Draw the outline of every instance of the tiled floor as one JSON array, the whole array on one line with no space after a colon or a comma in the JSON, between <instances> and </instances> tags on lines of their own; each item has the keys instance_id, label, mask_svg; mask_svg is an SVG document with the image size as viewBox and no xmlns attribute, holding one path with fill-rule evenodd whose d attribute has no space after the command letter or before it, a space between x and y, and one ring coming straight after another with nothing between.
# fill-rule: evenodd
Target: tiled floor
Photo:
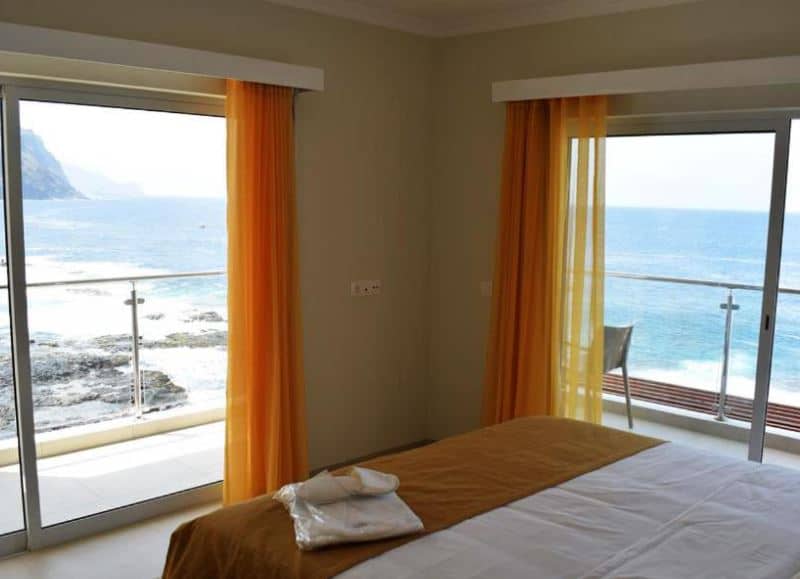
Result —
<instances>
[{"instance_id":1,"label":"tiled floor","mask_svg":"<svg viewBox=\"0 0 800 579\"><path fill-rule=\"evenodd\" d=\"M170 534L181 523L211 511L220 505L210 504L156 518L101 535L32 553L26 553L0 560L0 579L153 579L161 576Z\"/></svg>"},{"instance_id":2,"label":"tiled floor","mask_svg":"<svg viewBox=\"0 0 800 579\"><path fill-rule=\"evenodd\" d=\"M635 418L633 432L682 444L720 454L746 459L748 452L747 443L718 437L659 423ZM800 455L769 448L764 448L764 462L800 469ZM620 429L627 430L627 420L624 414L605 412L603 417L604 425Z\"/></svg>"},{"instance_id":3,"label":"tiled floor","mask_svg":"<svg viewBox=\"0 0 800 579\"><path fill-rule=\"evenodd\" d=\"M224 423L219 422L44 459L39 462L39 480L43 525L49 525L217 481L222 478ZM0 534L22 528L19 467L0 467Z\"/></svg>"}]
</instances>

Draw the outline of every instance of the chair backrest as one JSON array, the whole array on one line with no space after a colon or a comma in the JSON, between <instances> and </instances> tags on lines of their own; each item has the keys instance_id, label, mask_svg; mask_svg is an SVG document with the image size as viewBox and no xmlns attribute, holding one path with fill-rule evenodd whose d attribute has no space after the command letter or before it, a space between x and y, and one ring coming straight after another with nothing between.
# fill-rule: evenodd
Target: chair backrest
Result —
<instances>
[{"instance_id":1,"label":"chair backrest","mask_svg":"<svg viewBox=\"0 0 800 579\"><path fill-rule=\"evenodd\" d=\"M626 364L628 352L630 344L633 326L616 327L612 326L604 326L604 373L621 367Z\"/></svg>"}]
</instances>

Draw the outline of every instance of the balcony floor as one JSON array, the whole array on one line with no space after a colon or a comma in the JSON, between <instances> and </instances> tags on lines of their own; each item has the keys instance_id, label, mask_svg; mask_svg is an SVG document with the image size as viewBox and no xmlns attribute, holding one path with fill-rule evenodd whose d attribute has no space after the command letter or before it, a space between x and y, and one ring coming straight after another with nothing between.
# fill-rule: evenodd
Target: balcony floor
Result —
<instances>
[{"instance_id":1,"label":"balcony floor","mask_svg":"<svg viewBox=\"0 0 800 579\"><path fill-rule=\"evenodd\" d=\"M46 526L221 480L223 468L224 422L217 422L48 458L39 461L39 481L43 524ZM0 534L22 528L22 517L19 495L20 478L18 465L0 468Z\"/></svg>"},{"instance_id":2,"label":"balcony floor","mask_svg":"<svg viewBox=\"0 0 800 579\"><path fill-rule=\"evenodd\" d=\"M678 443L713 452L743 459L747 457L748 449L747 443L659 422L640 418L634 415L634 427L633 432ZM764 451L764 462L800 469L800 455L767 447ZM626 414L605 410L603 417L603 425L624 430L628 430Z\"/></svg>"}]
</instances>

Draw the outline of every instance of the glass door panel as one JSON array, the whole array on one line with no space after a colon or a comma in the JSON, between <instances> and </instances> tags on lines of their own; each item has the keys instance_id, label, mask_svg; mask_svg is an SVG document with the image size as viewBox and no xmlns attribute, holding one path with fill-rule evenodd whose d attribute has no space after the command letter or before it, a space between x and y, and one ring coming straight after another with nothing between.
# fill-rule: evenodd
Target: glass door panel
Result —
<instances>
[{"instance_id":1,"label":"glass door panel","mask_svg":"<svg viewBox=\"0 0 800 579\"><path fill-rule=\"evenodd\" d=\"M746 457L746 436L726 437L713 423L713 418L749 426L752 414L772 177L775 133L717 133L711 134L624 136L607 138L606 303L606 325L634 327L628 361L632 397L648 409L635 424L636 431ZM625 383L617 370L605 377L605 388L609 394L622 395ZM625 427L624 405L616 404L605 416L607 424Z\"/></svg>"},{"instance_id":2,"label":"glass door panel","mask_svg":"<svg viewBox=\"0 0 800 579\"><path fill-rule=\"evenodd\" d=\"M103 459L96 448L116 439L133 416L130 353L131 348L130 321L124 304L126 284L120 282L90 285L36 285L64 279L66 272L54 270L47 257L40 261L34 250L28 252L29 287L27 292L30 342L31 374L42 524L46 526L91 514L111 507L104 498L101 487L111 482L103 464L112 458ZM38 241L41 233L41 223L25 228L29 240ZM25 202L26 219L37 213L37 207Z\"/></svg>"},{"instance_id":3,"label":"glass door panel","mask_svg":"<svg viewBox=\"0 0 800 579\"><path fill-rule=\"evenodd\" d=\"M767 426L763 461L800 469L800 120L794 120L791 125L789 163L778 300L777 305L770 386L767 413Z\"/></svg>"},{"instance_id":4,"label":"glass door panel","mask_svg":"<svg viewBox=\"0 0 800 579\"><path fill-rule=\"evenodd\" d=\"M186 390L180 401L186 401L194 408L220 412L225 404L225 387L227 376L227 287L225 274L210 271L207 276L187 277L143 282L137 286L146 300L140 306L141 364L144 387L144 404L146 412L164 412L178 406L163 396L159 389L166 376L170 376Z\"/></svg>"},{"instance_id":5,"label":"glass door panel","mask_svg":"<svg viewBox=\"0 0 800 579\"><path fill-rule=\"evenodd\" d=\"M216 117L60 103L21 100L20 115L29 330L42 523L44 527L221 480L222 461L224 381L204 370L225 358L226 333L224 319L225 275L204 276L208 272L225 272L225 120Z\"/></svg>"},{"instance_id":6,"label":"glass door panel","mask_svg":"<svg viewBox=\"0 0 800 579\"><path fill-rule=\"evenodd\" d=\"M0 414L0 536L12 532L22 530L25 526L23 513L20 474L15 389L12 358L8 290L7 260L5 239L5 203L0 208L0 218L2 222L0 229ZM3 164L3 140L0 136L0 193L5 194ZM2 115L0 115L0 135L2 135Z\"/></svg>"}]
</instances>

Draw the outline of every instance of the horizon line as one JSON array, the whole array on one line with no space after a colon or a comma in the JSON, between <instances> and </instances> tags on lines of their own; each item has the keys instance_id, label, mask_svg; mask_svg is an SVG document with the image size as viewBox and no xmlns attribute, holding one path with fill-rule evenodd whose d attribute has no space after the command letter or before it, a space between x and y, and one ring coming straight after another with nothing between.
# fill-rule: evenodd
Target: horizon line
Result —
<instances>
[{"instance_id":1,"label":"horizon line","mask_svg":"<svg viewBox=\"0 0 800 579\"><path fill-rule=\"evenodd\" d=\"M768 209L763 210L726 208L708 207L681 207L659 206L615 205L606 204L606 208L623 209L663 210L680 211L701 211L735 213L748 213L769 214L770 210ZM785 214L800 214L800 210L786 210Z\"/></svg>"}]
</instances>

